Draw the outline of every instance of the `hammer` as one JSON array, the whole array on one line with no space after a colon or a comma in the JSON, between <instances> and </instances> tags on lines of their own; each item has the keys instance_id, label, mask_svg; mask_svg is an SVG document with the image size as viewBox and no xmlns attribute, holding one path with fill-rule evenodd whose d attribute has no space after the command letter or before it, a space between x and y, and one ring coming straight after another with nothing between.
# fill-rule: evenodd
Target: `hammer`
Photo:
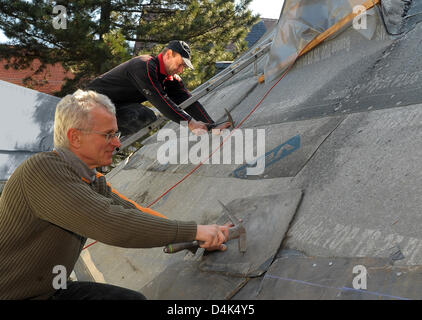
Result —
<instances>
[{"instance_id":1,"label":"hammer","mask_svg":"<svg viewBox=\"0 0 422 320\"><path fill-rule=\"evenodd\" d=\"M226 213L229 218L235 227L229 228L229 235L227 241L238 238L239 240L239 251L242 253L246 252L246 231L240 219L231 214L231 213L225 205L219 201ZM195 240L190 242L177 243L165 246L163 250L166 253L175 253L183 250L188 249L194 252L199 248L199 241Z\"/></svg>"},{"instance_id":2,"label":"hammer","mask_svg":"<svg viewBox=\"0 0 422 320\"><path fill-rule=\"evenodd\" d=\"M231 115L229 111L225 108L224 109L228 120L217 123L208 123L206 124L208 131L209 131L227 122L228 122L232 125L229 127L234 128L235 126L235 124Z\"/></svg>"}]
</instances>

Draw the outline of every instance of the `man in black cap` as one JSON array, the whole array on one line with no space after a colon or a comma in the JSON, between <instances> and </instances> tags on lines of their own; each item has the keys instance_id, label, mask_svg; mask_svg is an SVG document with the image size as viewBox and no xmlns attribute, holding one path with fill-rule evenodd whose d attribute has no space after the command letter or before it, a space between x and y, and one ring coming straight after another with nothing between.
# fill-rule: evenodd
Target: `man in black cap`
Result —
<instances>
[{"instance_id":1,"label":"man in black cap","mask_svg":"<svg viewBox=\"0 0 422 320\"><path fill-rule=\"evenodd\" d=\"M191 96L178 74L182 73L185 67L192 68L190 48L185 41L173 40L163 50L157 57L146 55L138 56L123 63L93 80L86 88L108 96L115 105L118 124L119 129L124 136L134 133L156 120L155 112L139 103L148 100L167 118L178 123L187 120L189 129L197 134L199 130L208 130L207 124L215 123L199 102L195 102L184 110L177 106ZM225 123L215 128L222 129L229 127L231 123Z\"/></svg>"}]
</instances>

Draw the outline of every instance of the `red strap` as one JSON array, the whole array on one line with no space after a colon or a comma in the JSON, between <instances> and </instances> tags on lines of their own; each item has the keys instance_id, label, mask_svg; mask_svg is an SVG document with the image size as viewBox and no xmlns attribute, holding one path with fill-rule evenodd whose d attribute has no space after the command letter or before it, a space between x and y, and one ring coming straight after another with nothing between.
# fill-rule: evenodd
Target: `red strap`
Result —
<instances>
[{"instance_id":1,"label":"red strap","mask_svg":"<svg viewBox=\"0 0 422 320\"><path fill-rule=\"evenodd\" d=\"M139 210L145 213L156 216L166 219L168 219L167 217L160 213L154 210L140 206L140 205L121 194L116 190L112 188L110 183L107 182L107 186L109 186L110 187L112 192L122 199L127 201L133 204ZM97 179L98 178L105 175L98 172L96 173ZM85 182L90 183L90 181L82 177L80 178Z\"/></svg>"}]
</instances>

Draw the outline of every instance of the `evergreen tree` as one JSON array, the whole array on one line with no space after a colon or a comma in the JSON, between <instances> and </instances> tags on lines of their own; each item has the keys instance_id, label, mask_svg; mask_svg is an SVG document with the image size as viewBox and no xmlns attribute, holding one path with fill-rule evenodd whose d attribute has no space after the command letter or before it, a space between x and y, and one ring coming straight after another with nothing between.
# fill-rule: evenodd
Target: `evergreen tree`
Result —
<instances>
[{"instance_id":1,"label":"evergreen tree","mask_svg":"<svg viewBox=\"0 0 422 320\"><path fill-rule=\"evenodd\" d=\"M187 71L183 77L191 89L210 78L215 73L215 60L232 60L247 48L244 38L250 28L258 19L246 8L252 0L106 0L99 1L89 0L56 1L36 0L31 1L21 0L0 0L0 27L11 42L0 47L0 57L8 59L8 67L19 68L27 68L34 59L40 59L41 65L34 73L42 72L47 64L60 63L75 75L74 79L68 80L58 96L62 96L81 87L93 78L107 71L130 58L134 54L127 43L140 43L142 49L139 53L157 54L170 40L176 39L183 40L190 44L193 54L194 71Z\"/></svg>"}]
</instances>

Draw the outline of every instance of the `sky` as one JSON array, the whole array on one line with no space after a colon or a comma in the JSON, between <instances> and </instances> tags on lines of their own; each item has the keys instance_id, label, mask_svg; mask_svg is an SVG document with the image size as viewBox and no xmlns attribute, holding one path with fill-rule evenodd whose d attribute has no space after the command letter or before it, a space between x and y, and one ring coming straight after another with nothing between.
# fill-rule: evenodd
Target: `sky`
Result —
<instances>
[{"instance_id":1,"label":"sky","mask_svg":"<svg viewBox=\"0 0 422 320\"><path fill-rule=\"evenodd\" d=\"M249 9L255 14L260 14L261 18L269 18L278 19L284 2L284 0L253 0L251 4L249 5Z\"/></svg>"},{"instance_id":2,"label":"sky","mask_svg":"<svg viewBox=\"0 0 422 320\"><path fill-rule=\"evenodd\" d=\"M263 18L269 18L278 19L283 5L284 0L253 0L249 7L249 8L254 14L258 14ZM0 43L3 43L7 41L7 39L4 35L1 29L0 31Z\"/></svg>"}]
</instances>

